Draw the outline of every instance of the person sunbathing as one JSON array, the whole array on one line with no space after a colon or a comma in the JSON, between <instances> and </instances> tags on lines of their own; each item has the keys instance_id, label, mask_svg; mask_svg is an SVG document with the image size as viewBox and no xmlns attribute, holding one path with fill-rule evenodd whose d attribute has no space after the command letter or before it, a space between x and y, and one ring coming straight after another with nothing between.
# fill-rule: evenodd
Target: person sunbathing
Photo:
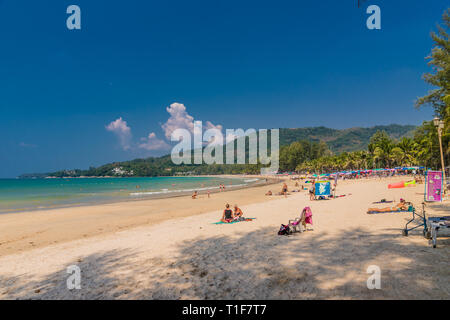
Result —
<instances>
[{"instance_id":1,"label":"person sunbathing","mask_svg":"<svg viewBox=\"0 0 450 320\"><path fill-rule=\"evenodd\" d=\"M396 205L392 207L378 208L369 208L367 212L391 212L406 211L408 208L406 201L404 199L400 199L400 202Z\"/></svg>"},{"instance_id":2,"label":"person sunbathing","mask_svg":"<svg viewBox=\"0 0 450 320\"><path fill-rule=\"evenodd\" d=\"M236 205L238 204L235 204L234 207L234 219L236 220L240 220L238 219L243 218L243 213L241 209Z\"/></svg>"},{"instance_id":3,"label":"person sunbathing","mask_svg":"<svg viewBox=\"0 0 450 320\"><path fill-rule=\"evenodd\" d=\"M272 194L271 190L268 191L268 193L267 191L265 195L267 196L271 196Z\"/></svg>"},{"instance_id":4,"label":"person sunbathing","mask_svg":"<svg viewBox=\"0 0 450 320\"><path fill-rule=\"evenodd\" d=\"M229 223L233 221L234 220L234 216L233 212L230 208L230 205L228 204L226 204L226 208L223 213L223 215L221 221L225 223Z\"/></svg>"}]
</instances>

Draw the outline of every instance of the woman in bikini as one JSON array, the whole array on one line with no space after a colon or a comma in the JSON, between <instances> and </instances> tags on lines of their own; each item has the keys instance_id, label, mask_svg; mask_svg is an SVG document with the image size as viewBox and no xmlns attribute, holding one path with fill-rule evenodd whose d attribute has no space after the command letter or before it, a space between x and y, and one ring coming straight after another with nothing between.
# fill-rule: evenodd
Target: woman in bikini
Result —
<instances>
[{"instance_id":1,"label":"woman in bikini","mask_svg":"<svg viewBox=\"0 0 450 320\"><path fill-rule=\"evenodd\" d=\"M223 213L223 215L221 221L225 223L229 223L233 221L234 220L234 216L233 212L230 208L230 205L228 204L226 204L226 207Z\"/></svg>"},{"instance_id":2,"label":"woman in bikini","mask_svg":"<svg viewBox=\"0 0 450 320\"><path fill-rule=\"evenodd\" d=\"M391 212L404 211L408 210L406 201L404 199L400 199L400 202L396 205L392 207L378 208L369 208L367 212Z\"/></svg>"},{"instance_id":3,"label":"woman in bikini","mask_svg":"<svg viewBox=\"0 0 450 320\"><path fill-rule=\"evenodd\" d=\"M237 220L241 220L239 219L243 218L243 213L241 209L236 205L238 204L235 204L234 207L234 219Z\"/></svg>"}]
</instances>

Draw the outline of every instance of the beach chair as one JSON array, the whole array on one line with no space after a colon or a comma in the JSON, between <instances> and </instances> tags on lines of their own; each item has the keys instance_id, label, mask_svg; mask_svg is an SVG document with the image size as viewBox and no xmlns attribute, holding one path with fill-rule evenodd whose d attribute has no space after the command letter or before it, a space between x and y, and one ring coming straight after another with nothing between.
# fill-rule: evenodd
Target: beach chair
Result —
<instances>
[{"instance_id":1,"label":"beach chair","mask_svg":"<svg viewBox=\"0 0 450 320\"><path fill-rule=\"evenodd\" d=\"M305 225L308 224L312 225L312 212L310 208L311 207L305 207L302 211L300 217L294 219L289 221L288 225L290 229L291 233L297 232L301 233L307 229L303 230L304 226L303 227L303 222L305 222Z\"/></svg>"},{"instance_id":2,"label":"beach chair","mask_svg":"<svg viewBox=\"0 0 450 320\"><path fill-rule=\"evenodd\" d=\"M290 233L294 233L297 232L301 233L305 230L303 230L302 222L302 218L300 217L293 220L289 220L288 226L289 226Z\"/></svg>"}]
</instances>

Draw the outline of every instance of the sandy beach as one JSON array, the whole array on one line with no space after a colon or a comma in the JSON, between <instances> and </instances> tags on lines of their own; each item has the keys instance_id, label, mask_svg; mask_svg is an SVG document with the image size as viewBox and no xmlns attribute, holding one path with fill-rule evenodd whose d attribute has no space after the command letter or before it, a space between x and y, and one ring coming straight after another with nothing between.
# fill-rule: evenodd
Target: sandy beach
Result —
<instances>
[{"instance_id":1,"label":"sandy beach","mask_svg":"<svg viewBox=\"0 0 450 320\"><path fill-rule=\"evenodd\" d=\"M414 187L388 190L387 184L402 178L339 181L337 194L347 195L333 200L310 201L307 191L292 193L288 196L263 196L268 189L278 192L281 188L280 184L219 193L194 200L187 197L129 202L0 215L0 299L450 299L450 241L446 238L438 238L438 248L433 249L418 228L405 238L400 232L412 213L365 214L368 207L385 207L371 203L384 199L398 201L401 197L414 203L415 208L421 212L424 186L419 184ZM304 206L310 206L313 213L314 230L290 236L278 236L277 232L281 224L297 216ZM226 202L239 204L246 217L257 218L253 221L226 225L217 225ZM67 266L76 265L81 269L81 289L67 290ZM381 290L368 290L366 283L368 277L367 268L371 265L379 266L381 273ZM450 206L445 203L427 204L427 214L433 216L450 215ZM291 190L295 182L289 181Z\"/></svg>"}]
</instances>

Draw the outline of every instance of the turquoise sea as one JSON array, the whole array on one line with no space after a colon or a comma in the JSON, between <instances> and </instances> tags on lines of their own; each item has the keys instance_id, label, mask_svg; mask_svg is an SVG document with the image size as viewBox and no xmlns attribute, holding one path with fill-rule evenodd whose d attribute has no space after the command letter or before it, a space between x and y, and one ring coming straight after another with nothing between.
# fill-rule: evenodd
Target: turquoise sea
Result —
<instances>
[{"instance_id":1,"label":"turquoise sea","mask_svg":"<svg viewBox=\"0 0 450 320\"><path fill-rule=\"evenodd\" d=\"M208 190L214 191L219 189L219 184L224 184L229 188L243 187L252 184L257 183L257 179L239 178L205 177L150 177L148 178L78 178L56 179L0 179L0 213L70 206L97 203L104 203L127 200L173 196L191 193L196 189L200 194Z\"/></svg>"}]
</instances>

